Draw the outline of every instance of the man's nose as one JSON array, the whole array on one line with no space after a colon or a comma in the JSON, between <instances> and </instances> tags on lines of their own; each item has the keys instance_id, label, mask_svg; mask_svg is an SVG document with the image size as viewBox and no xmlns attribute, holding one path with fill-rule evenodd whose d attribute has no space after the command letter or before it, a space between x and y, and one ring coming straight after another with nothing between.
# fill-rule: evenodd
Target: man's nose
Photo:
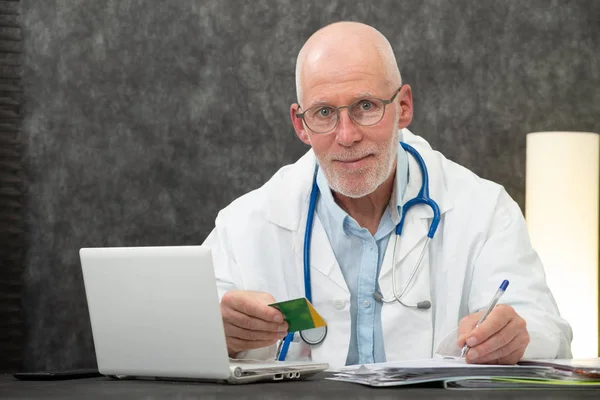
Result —
<instances>
[{"instance_id":1,"label":"man's nose","mask_svg":"<svg viewBox=\"0 0 600 400\"><path fill-rule=\"evenodd\" d=\"M336 140L340 145L348 147L361 140L362 139L362 135L359 128L350 116L348 108L343 108L338 111L338 115L339 121L336 130Z\"/></svg>"}]
</instances>

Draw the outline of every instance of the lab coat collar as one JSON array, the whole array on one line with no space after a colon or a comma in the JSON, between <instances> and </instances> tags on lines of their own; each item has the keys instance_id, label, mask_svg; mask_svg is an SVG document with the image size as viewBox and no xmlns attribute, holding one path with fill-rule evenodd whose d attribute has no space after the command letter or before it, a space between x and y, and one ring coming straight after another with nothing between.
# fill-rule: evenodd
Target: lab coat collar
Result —
<instances>
[{"instance_id":1,"label":"lab coat collar","mask_svg":"<svg viewBox=\"0 0 600 400\"><path fill-rule=\"evenodd\" d=\"M307 213L310 195L316 163L316 158L311 148L296 163L282 167L265 186L269 187L268 188L266 215L267 220L276 225L292 231L298 231L301 220L305 221L306 217L302 215Z\"/></svg>"}]
</instances>

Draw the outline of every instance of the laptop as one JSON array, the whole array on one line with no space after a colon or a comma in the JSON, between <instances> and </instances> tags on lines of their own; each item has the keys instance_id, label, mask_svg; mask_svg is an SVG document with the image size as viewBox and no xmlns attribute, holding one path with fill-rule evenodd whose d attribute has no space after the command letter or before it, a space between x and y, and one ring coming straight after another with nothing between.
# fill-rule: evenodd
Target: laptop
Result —
<instances>
[{"instance_id":1,"label":"laptop","mask_svg":"<svg viewBox=\"0 0 600 400\"><path fill-rule=\"evenodd\" d=\"M235 360L228 357L211 252L206 246L166 246L156 247L81 248L80 255L84 282L98 367L100 374L118 378L141 378L215 381L231 383L246 383L260 381L295 380L309 377L328 368L328 363Z\"/></svg>"}]
</instances>

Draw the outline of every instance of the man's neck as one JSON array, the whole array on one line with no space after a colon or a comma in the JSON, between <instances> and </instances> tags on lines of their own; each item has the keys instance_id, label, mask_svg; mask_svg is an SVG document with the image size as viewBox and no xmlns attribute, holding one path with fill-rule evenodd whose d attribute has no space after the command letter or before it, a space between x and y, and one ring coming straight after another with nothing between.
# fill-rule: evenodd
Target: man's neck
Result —
<instances>
[{"instance_id":1,"label":"man's neck","mask_svg":"<svg viewBox=\"0 0 600 400\"><path fill-rule=\"evenodd\" d=\"M342 195L333 191L333 196L337 204L353 218L362 227L368 229L371 235L375 235L380 223L381 219L390 200L393 191L395 176L395 168L390 175L375 191L368 195L360 198L353 198Z\"/></svg>"}]
</instances>

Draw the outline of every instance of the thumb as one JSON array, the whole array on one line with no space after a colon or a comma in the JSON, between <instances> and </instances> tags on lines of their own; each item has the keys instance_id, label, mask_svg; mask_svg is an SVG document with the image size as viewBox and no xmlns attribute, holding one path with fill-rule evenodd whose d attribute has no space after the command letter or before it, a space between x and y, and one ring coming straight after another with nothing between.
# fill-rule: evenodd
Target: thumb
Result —
<instances>
[{"instance_id":1,"label":"thumb","mask_svg":"<svg viewBox=\"0 0 600 400\"><path fill-rule=\"evenodd\" d=\"M480 317L481 312L477 312L466 316L461 319L458 326L457 337L457 343L459 347L463 347L465 344L468 337L475 327Z\"/></svg>"},{"instance_id":2,"label":"thumb","mask_svg":"<svg viewBox=\"0 0 600 400\"><path fill-rule=\"evenodd\" d=\"M265 292L253 291L251 291L251 293L252 297L260 303L266 305L271 304L276 302L274 297L270 294Z\"/></svg>"}]
</instances>

